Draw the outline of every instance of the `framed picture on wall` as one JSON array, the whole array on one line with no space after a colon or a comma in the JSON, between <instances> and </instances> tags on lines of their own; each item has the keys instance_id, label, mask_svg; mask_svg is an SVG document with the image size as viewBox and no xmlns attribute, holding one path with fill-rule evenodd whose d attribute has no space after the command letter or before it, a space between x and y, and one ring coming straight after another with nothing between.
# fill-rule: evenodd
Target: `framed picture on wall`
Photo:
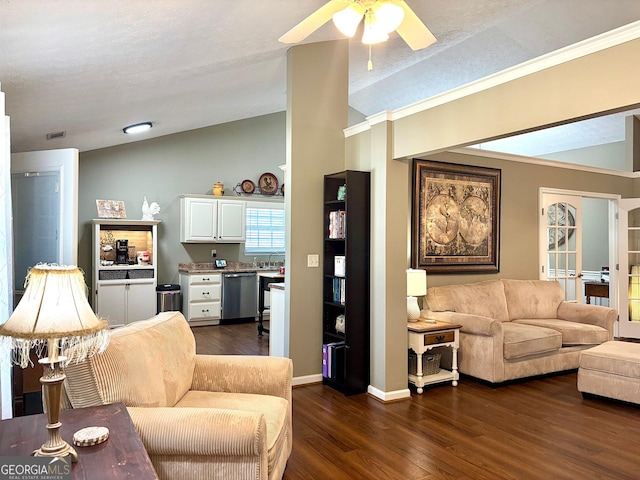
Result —
<instances>
[{"instance_id":1,"label":"framed picture on wall","mask_svg":"<svg viewBox=\"0 0 640 480\"><path fill-rule=\"evenodd\" d=\"M126 213L124 201L108 200L96 200L97 210L98 214L98 218L107 218L126 219Z\"/></svg>"},{"instance_id":2,"label":"framed picture on wall","mask_svg":"<svg viewBox=\"0 0 640 480\"><path fill-rule=\"evenodd\" d=\"M499 245L501 169L470 166L415 159L413 170L412 215L412 268L420 268L432 273L499 272Z\"/></svg>"}]
</instances>

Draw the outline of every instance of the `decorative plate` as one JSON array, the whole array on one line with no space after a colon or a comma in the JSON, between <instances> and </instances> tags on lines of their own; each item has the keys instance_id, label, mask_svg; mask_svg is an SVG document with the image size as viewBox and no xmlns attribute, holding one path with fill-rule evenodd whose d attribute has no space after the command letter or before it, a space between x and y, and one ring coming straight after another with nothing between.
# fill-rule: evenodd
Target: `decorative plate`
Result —
<instances>
[{"instance_id":1,"label":"decorative plate","mask_svg":"<svg viewBox=\"0 0 640 480\"><path fill-rule=\"evenodd\" d=\"M241 187L244 193L249 194L255 193L254 192L255 188L255 184L250 180L247 179L242 182Z\"/></svg>"},{"instance_id":2,"label":"decorative plate","mask_svg":"<svg viewBox=\"0 0 640 480\"><path fill-rule=\"evenodd\" d=\"M280 188L281 188L281 192L283 196L285 193L285 184L282 184Z\"/></svg>"},{"instance_id":3,"label":"decorative plate","mask_svg":"<svg viewBox=\"0 0 640 480\"><path fill-rule=\"evenodd\" d=\"M266 195L272 195L276 193L278 189L279 185L278 181L275 175L271 173L265 173L260 176L259 182L259 187L262 193Z\"/></svg>"}]
</instances>

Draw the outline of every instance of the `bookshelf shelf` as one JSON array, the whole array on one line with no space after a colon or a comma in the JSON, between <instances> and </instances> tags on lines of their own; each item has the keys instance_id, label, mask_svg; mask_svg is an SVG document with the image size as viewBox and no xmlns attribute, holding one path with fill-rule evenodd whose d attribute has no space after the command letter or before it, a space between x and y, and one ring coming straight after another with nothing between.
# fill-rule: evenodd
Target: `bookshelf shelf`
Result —
<instances>
[{"instance_id":1,"label":"bookshelf shelf","mask_svg":"<svg viewBox=\"0 0 640 480\"><path fill-rule=\"evenodd\" d=\"M370 321L369 302L370 208L370 173L350 170L324 176L324 214L323 299L323 383L348 395L366 392L369 382ZM336 321L339 315L344 315L344 333L336 330ZM338 201L338 190L346 185L346 198Z\"/></svg>"}]
</instances>

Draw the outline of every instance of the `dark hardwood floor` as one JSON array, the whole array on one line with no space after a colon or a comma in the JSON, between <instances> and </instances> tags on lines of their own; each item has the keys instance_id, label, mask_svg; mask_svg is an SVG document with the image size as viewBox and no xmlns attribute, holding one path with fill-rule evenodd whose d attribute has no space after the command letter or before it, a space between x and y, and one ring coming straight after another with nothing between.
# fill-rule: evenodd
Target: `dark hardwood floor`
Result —
<instances>
[{"instance_id":1,"label":"dark hardwood floor","mask_svg":"<svg viewBox=\"0 0 640 480\"><path fill-rule=\"evenodd\" d=\"M269 335L265 333L261 338L257 333L257 322L240 323L199 327L191 327L196 341L196 352L199 354L233 354L256 355L269 355ZM267 329L270 323L266 321L264 325Z\"/></svg>"},{"instance_id":2,"label":"dark hardwood floor","mask_svg":"<svg viewBox=\"0 0 640 480\"><path fill-rule=\"evenodd\" d=\"M576 387L576 372L565 374L534 379L495 388L463 375L458 388L445 384L428 389L420 396L413 389L410 400L384 404L367 395L347 397L320 384L293 388L293 417L294 447L284 476L284 480L331 479L405 479L426 480L455 479L640 479L640 407L598 398L582 398ZM268 335L258 338L254 324L194 328L199 353L266 354L268 350Z\"/></svg>"}]
</instances>

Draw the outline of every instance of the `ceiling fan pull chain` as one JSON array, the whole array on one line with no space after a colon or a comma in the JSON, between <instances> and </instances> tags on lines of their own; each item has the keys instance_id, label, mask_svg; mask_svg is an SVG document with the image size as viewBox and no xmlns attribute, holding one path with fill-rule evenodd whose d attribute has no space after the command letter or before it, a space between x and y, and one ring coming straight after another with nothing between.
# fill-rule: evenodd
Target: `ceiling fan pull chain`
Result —
<instances>
[{"instance_id":1,"label":"ceiling fan pull chain","mask_svg":"<svg viewBox=\"0 0 640 480\"><path fill-rule=\"evenodd\" d=\"M373 67L371 56L371 43L369 46L369 53L368 66L367 64L368 71L372 71Z\"/></svg>"}]
</instances>

